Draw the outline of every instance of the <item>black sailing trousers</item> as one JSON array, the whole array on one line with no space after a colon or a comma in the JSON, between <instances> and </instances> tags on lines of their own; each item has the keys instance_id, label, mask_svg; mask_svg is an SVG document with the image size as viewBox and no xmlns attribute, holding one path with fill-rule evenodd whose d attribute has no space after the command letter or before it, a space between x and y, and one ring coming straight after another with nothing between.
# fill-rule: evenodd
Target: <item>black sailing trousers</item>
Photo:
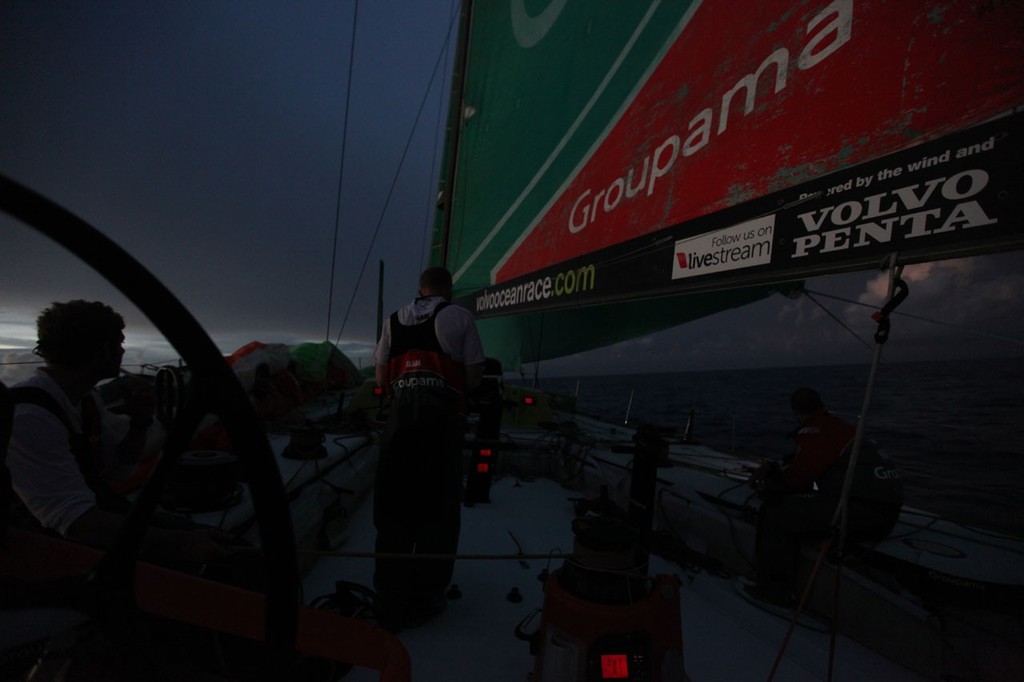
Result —
<instances>
[{"instance_id":1,"label":"black sailing trousers","mask_svg":"<svg viewBox=\"0 0 1024 682\"><path fill-rule=\"evenodd\" d=\"M378 558L375 565L374 584L383 599L412 605L440 597L451 582L459 539L463 490L462 449L465 428L463 417L450 405L403 404L393 403L387 426L382 434L375 487L374 512L377 552L410 555L448 555L445 559Z\"/></svg>"}]
</instances>

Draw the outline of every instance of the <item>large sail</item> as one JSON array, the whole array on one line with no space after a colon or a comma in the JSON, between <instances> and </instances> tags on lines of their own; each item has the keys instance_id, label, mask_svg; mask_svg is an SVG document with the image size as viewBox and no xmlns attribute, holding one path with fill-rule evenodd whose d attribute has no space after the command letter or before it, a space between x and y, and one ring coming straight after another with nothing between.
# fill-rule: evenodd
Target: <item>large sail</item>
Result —
<instances>
[{"instance_id":1,"label":"large sail","mask_svg":"<svg viewBox=\"0 0 1024 682\"><path fill-rule=\"evenodd\" d=\"M874 267L894 252L903 263L1019 247L1024 241L1021 223L1024 79L1024 3L1006 1L927 3L898 0L718 1L488 0L465 11L464 66L455 81L448 167L434 242L434 262L445 264L455 275L457 292L478 316L488 350L508 366L571 353L653 331L763 297L781 283L833 272Z\"/></svg>"}]
</instances>

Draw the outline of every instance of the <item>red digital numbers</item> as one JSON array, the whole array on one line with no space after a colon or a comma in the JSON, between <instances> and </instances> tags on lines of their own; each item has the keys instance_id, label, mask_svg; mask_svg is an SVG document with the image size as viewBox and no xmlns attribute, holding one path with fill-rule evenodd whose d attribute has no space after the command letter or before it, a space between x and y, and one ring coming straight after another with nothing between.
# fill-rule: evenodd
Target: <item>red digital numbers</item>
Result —
<instances>
[{"instance_id":1,"label":"red digital numbers","mask_svg":"<svg viewBox=\"0 0 1024 682\"><path fill-rule=\"evenodd\" d=\"M629 675L627 655L621 654L608 654L601 656L601 673L602 679L627 679Z\"/></svg>"}]
</instances>

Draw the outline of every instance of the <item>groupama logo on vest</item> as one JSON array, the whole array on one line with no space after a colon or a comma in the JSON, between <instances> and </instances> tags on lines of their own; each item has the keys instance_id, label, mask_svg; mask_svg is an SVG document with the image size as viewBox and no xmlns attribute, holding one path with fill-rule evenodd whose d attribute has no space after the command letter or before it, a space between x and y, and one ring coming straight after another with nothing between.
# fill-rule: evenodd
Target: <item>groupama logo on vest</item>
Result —
<instances>
[{"instance_id":1,"label":"groupama logo on vest","mask_svg":"<svg viewBox=\"0 0 1024 682\"><path fill-rule=\"evenodd\" d=\"M396 391L406 389L419 389L423 388L446 389L450 388L448 382L438 375L427 372L421 373L412 373L404 374L400 376L392 382L392 389Z\"/></svg>"},{"instance_id":2,"label":"groupama logo on vest","mask_svg":"<svg viewBox=\"0 0 1024 682\"><path fill-rule=\"evenodd\" d=\"M390 382L392 392L398 392L404 390L453 390L457 392L461 390L452 384L451 374L446 374L446 365L450 363L442 355L433 352L411 351L404 354L398 361L396 376Z\"/></svg>"}]
</instances>

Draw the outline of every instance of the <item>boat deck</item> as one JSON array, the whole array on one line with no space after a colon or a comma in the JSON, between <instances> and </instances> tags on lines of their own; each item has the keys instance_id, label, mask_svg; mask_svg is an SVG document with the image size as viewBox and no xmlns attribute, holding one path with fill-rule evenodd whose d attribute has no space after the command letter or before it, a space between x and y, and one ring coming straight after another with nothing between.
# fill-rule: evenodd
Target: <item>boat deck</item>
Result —
<instances>
[{"instance_id":1,"label":"boat deck","mask_svg":"<svg viewBox=\"0 0 1024 682\"><path fill-rule=\"evenodd\" d=\"M528 643L516 637L517 626L529 633L539 628L544 595L540 572L557 570L572 547L573 499L596 497L601 486L620 507L625 507L628 494L633 429L574 414L553 414L554 422L509 424L503 429L489 502L463 508L461 542L453 582L461 593L436 620L398 635L411 654L414 679L477 680L528 680L535 662ZM676 541L684 554L683 565L652 555L650 573L679 577L685 670L692 679L766 679L789 626L789 614L773 612L740 596L735 580L752 569L756 502L745 482L754 462L739 460L699 445L672 443L668 454L674 466L659 468L656 530ZM278 461L290 494L302 568L308 570L303 587L304 603L334 592L336 580L372 587L374 536L371 499L377 448L372 428L357 435L325 426L324 458ZM913 680L934 678L951 669L947 643L931 615L911 600L853 572L842 584L842 616L834 672L841 679ZM949 558L914 547L963 546L986 580L1001 582L1023 558L1020 539L974 536L973 530L912 514L893 536L889 552L916 567L944 571ZM795 629L776 675L779 680L827 680L830 638L821 621L805 618ZM819 615L831 612L832 567L827 562L807 608ZM235 529L252 512L245 494L237 506L195 520ZM333 412L338 400L327 397L308 410L311 417ZM275 452L283 452L290 434L280 430L270 435ZM345 679L377 679L375 671L357 670ZM966 661L967 669L992 668L991 662ZM804 571L814 562L813 552L805 552ZM978 647L972 644L962 647L973 655ZM1013 636L995 641L1002 648ZM514 589L523 599L509 600Z\"/></svg>"},{"instance_id":2,"label":"boat deck","mask_svg":"<svg viewBox=\"0 0 1024 682\"><path fill-rule=\"evenodd\" d=\"M506 475L493 481L489 502L463 508L460 556L494 555L504 559L471 558L457 561L453 581L463 596L449 601L446 611L420 628L401 631L398 636L410 652L414 680L522 682L529 679L534 663L528 644L514 636L517 624L532 632L541 622L536 610L543 605L542 569L557 570L562 560L516 559L517 539L526 555L569 552L572 547L573 499L580 495L547 478L527 480ZM692 680L766 680L787 628L789 620L754 607L736 592L733 579L689 570L652 555L651 573L676 575L680 578L685 670ZM797 626L777 673L777 680L827 680L829 635L815 627ZM835 673L839 679L917 680L926 679L842 636L838 639ZM337 579L372 586L373 560L362 557L331 556L319 559L303 582L306 602L333 591ZM366 502L354 512L350 535L339 551L356 554L373 552L372 504ZM356 669L345 680L370 680L379 678L374 670ZM514 588L523 598L517 603L507 599Z\"/></svg>"}]
</instances>

